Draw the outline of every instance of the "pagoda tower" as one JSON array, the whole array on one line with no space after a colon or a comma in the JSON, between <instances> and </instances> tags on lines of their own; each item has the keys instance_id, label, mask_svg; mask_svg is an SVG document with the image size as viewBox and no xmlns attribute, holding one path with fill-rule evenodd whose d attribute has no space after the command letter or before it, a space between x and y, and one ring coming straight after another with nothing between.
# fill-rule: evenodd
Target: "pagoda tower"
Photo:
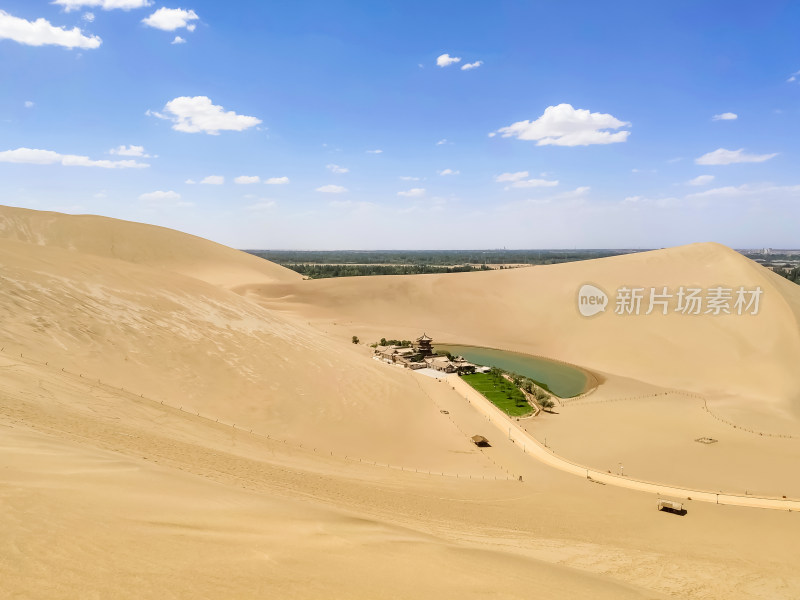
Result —
<instances>
[{"instance_id":1,"label":"pagoda tower","mask_svg":"<svg viewBox=\"0 0 800 600\"><path fill-rule=\"evenodd\" d=\"M424 358L433 355L434 353L432 346L432 338L428 337L424 332L423 335L415 340L414 347L420 355Z\"/></svg>"}]
</instances>

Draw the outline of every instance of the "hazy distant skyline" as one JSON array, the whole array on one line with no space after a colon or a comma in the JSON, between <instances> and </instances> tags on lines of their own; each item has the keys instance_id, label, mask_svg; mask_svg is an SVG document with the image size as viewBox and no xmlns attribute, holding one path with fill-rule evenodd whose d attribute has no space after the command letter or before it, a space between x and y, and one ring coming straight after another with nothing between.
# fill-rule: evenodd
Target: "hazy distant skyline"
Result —
<instances>
[{"instance_id":1,"label":"hazy distant skyline","mask_svg":"<svg viewBox=\"0 0 800 600\"><path fill-rule=\"evenodd\" d=\"M240 248L347 249L550 248L644 248L713 240L738 248L797 248L800 217L800 42L796 34L800 5L789 2L736 3L546 2L294 2L290 3L190 1L179 5L151 0L0 0L0 191L0 203L44 210L98 214L168 226Z\"/></svg>"}]
</instances>

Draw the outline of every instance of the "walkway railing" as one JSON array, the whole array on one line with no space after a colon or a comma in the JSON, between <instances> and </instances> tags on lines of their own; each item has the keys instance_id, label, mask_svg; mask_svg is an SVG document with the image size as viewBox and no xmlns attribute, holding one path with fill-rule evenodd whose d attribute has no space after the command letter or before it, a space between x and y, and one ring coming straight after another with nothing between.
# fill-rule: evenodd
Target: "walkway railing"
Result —
<instances>
[{"instance_id":1,"label":"walkway railing","mask_svg":"<svg viewBox=\"0 0 800 600\"><path fill-rule=\"evenodd\" d=\"M494 425L511 439L522 451L543 463L568 473L603 483L634 490L719 504L793 511L800 511L800 500L785 498L765 497L695 489L663 484L612 474L594 469L575 463L556 454L520 427L492 403L457 376L450 375L447 379L453 389L461 395Z\"/></svg>"}]
</instances>

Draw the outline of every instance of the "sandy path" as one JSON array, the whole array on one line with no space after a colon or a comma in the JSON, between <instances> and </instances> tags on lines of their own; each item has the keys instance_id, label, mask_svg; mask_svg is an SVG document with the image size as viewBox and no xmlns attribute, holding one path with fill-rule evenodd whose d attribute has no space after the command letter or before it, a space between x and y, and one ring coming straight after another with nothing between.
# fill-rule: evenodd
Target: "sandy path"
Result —
<instances>
[{"instance_id":1,"label":"sandy path","mask_svg":"<svg viewBox=\"0 0 800 600\"><path fill-rule=\"evenodd\" d=\"M616 487L595 485L531 459L502 435L481 453L497 466L524 477L524 483L422 475L325 457L173 409L106 392L91 393L82 381L28 366L18 384L8 371L0 395L0 501L11 510L0 518L9 552L0 553L0 577L13 585L12 597L68 598L77 588L97 597L261 597L266 588L295 597L323 597L323 586L339 597L409 597L415 590L439 597L482 597L490 590L503 598L530 597L531 585L544 598L657 598L666 592L681 597L796 598L800 584L790 573L798 523L789 514L762 510L745 519L742 508L697 505L690 520L655 513L648 498ZM464 433L486 433L489 421L447 385L403 371L400 375L421 386ZM97 469L68 460L69 447L84 455ZM357 565L358 583L343 575ZM220 563L220 543L227 558ZM130 579L146 577L144 586ZM111 462L120 472L108 472Z\"/></svg>"},{"instance_id":2,"label":"sandy path","mask_svg":"<svg viewBox=\"0 0 800 600\"><path fill-rule=\"evenodd\" d=\"M628 478L593 469L573 463L555 454L541 444L526 431L520 427L489 401L456 375L448 375L447 381L455 391L467 399L470 404L491 423L505 434L526 454L547 465L568 473L610 485L664 496L689 499L719 504L781 510L800 511L800 501L791 499L769 498L753 496L743 496L727 493L719 493L665 485Z\"/></svg>"}]
</instances>

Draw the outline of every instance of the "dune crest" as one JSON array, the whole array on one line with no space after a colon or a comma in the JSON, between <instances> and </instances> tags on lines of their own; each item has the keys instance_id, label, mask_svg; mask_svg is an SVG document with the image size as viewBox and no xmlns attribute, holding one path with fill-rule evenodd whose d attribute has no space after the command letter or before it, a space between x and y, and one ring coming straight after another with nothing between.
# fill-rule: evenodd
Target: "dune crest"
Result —
<instances>
[{"instance_id":1,"label":"dune crest","mask_svg":"<svg viewBox=\"0 0 800 600\"><path fill-rule=\"evenodd\" d=\"M556 358L591 369L638 379L661 386L734 399L778 418L800 419L800 327L800 288L726 247L715 243L701 243L674 248L573 263L484 272L394 277L366 277L245 287L241 291L260 298L265 307L280 307L308 319L358 323L364 336L408 336L423 329L439 341L500 348ZM625 287L662 290L665 286L674 296L681 287L762 290L758 314L663 314L657 309L648 315L646 299L639 314L615 314L615 292ZM577 292L586 282L601 287L611 299L606 312L588 319L577 311Z\"/></svg>"},{"instance_id":2,"label":"dune crest","mask_svg":"<svg viewBox=\"0 0 800 600\"><path fill-rule=\"evenodd\" d=\"M0 238L73 251L172 271L225 287L233 287L246 283L271 283L299 281L303 278L293 271L251 255L199 237L162 227L91 215L68 215L4 206L0 206Z\"/></svg>"},{"instance_id":3,"label":"dune crest","mask_svg":"<svg viewBox=\"0 0 800 600\"><path fill-rule=\"evenodd\" d=\"M91 379L266 434L342 454L395 465L442 471L474 468L477 473L488 467L482 463L474 467L471 446L449 422L425 417L437 411L428 394L410 373L383 368L351 343L333 340L193 274L206 271L208 257L226 274L263 276L284 270L258 258L182 234L148 226L110 220L24 212L23 219L6 222L5 234L31 241L0 239L0 318L4 332L3 346L41 363L50 362ZM178 264L183 273L166 268Z\"/></svg>"}]
</instances>

